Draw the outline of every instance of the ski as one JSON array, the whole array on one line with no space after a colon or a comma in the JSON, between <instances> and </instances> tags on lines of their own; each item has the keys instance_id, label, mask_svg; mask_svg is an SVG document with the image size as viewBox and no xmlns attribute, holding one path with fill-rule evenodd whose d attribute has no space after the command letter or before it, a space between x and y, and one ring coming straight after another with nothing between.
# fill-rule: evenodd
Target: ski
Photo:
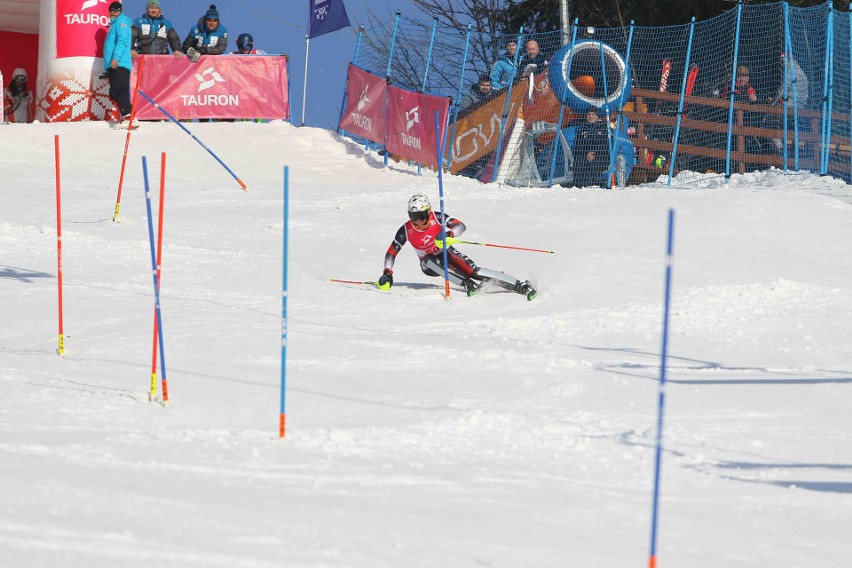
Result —
<instances>
[{"instance_id":1,"label":"ski","mask_svg":"<svg viewBox=\"0 0 852 568\"><path fill-rule=\"evenodd\" d=\"M692 96L697 79L699 71L699 67L696 63L692 63L688 72L686 85L685 90L685 96L688 97ZM684 103L684 117L686 114L687 103Z\"/></svg>"},{"instance_id":2,"label":"ski","mask_svg":"<svg viewBox=\"0 0 852 568\"><path fill-rule=\"evenodd\" d=\"M663 93L667 92L668 79L672 69L673 63L671 59L665 58L662 63L662 69L660 83L659 88L659 92ZM663 103L662 99L659 99L657 103L657 108L656 112L660 113L662 109Z\"/></svg>"}]
</instances>

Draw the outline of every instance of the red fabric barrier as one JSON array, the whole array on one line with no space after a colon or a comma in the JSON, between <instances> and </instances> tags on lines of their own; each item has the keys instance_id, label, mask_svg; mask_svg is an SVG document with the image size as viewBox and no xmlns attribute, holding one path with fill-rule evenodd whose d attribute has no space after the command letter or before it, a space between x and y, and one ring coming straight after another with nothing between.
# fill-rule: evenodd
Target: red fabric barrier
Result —
<instances>
[{"instance_id":1,"label":"red fabric barrier","mask_svg":"<svg viewBox=\"0 0 852 568\"><path fill-rule=\"evenodd\" d=\"M202 56L197 63L190 63L187 58L176 59L170 55L146 56L140 89L177 119L213 118L222 119L290 119L287 68L287 58L283 56L239 55ZM164 118L163 114L140 96L136 116L143 120ZM131 78L131 89L136 85L136 71L139 61L134 61L134 74Z\"/></svg>"},{"instance_id":2,"label":"red fabric barrier","mask_svg":"<svg viewBox=\"0 0 852 568\"><path fill-rule=\"evenodd\" d=\"M386 148L389 152L411 160L436 167L439 163L436 146L435 111L438 111L441 137L444 133L449 107L449 98L413 92L391 85L388 90L387 139Z\"/></svg>"},{"instance_id":3,"label":"red fabric barrier","mask_svg":"<svg viewBox=\"0 0 852 568\"><path fill-rule=\"evenodd\" d=\"M387 85L386 80L361 69L350 63L348 67L347 78L346 106L339 122L338 128L377 143L384 143L385 131L385 116Z\"/></svg>"}]
</instances>

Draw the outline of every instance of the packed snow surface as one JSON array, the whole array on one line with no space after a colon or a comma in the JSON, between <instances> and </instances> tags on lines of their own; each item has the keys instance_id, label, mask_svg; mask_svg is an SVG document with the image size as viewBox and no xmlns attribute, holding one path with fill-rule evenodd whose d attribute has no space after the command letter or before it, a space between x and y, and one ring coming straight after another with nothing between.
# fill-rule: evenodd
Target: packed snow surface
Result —
<instances>
[{"instance_id":1,"label":"packed snow surface","mask_svg":"<svg viewBox=\"0 0 852 568\"><path fill-rule=\"evenodd\" d=\"M3 566L184 566L408 568L561 567L627 568L648 565L661 367L668 211L675 212L657 555L658 567L850 567L852 512L852 214L848 186L829 178L771 172L708 178L687 186L649 184L624 190L502 188L448 175L442 178L446 211L467 224L466 240L557 251L552 255L459 244L479 265L532 281L541 292L535 301L493 288L468 299L459 288L443 299L443 280L422 275L410 245L397 257L392 290L329 282L329 278L376 281L411 194L422 191L440 205L437 174L378 156L328 131L275 122L187 125L250 187L247 192L194 140L171 123L145 123L131 136L117 222L113 221L126 134L103 123L14 125L0 127L0 484L0 555ZM169 403L162 406L158 368L156 401L149 402L155 300L142 162L146 156L153 213L159 211L162 152L166 160L160 297ZM280 440L284 167L289 166L288 275L286 342L286 438ZM58 277L54 135L60 145L64 357L58 356Z\"/></svg>"}]
</instances>

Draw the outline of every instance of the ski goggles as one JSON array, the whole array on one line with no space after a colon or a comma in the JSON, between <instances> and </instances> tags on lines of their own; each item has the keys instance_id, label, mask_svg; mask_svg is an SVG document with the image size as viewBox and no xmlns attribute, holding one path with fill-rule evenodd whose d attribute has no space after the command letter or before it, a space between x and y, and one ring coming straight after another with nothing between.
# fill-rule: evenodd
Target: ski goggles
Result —
<instances>
[{"instance_id":1,"label":"ski goggles","mask_svg":"<svg viewBox=\"0 0 852 568\"><path fill-rule=\"evenodd\" d=\"M16 82L22 83L27 81L27 77L23 75L18 75L13 78Z\"/></svg>"},{"instance_id":2,"label":"ski goggles","mask_svg":"<svg viewBox=\"0 0 852 568\"><path fill-rule=\"evenodd\" d=\"M427 211L419 211L409 212L409 216L410 220L414 223L423 223L427 221L429 217L430 211L426 210Z\"/></svg>"}]
</instances>

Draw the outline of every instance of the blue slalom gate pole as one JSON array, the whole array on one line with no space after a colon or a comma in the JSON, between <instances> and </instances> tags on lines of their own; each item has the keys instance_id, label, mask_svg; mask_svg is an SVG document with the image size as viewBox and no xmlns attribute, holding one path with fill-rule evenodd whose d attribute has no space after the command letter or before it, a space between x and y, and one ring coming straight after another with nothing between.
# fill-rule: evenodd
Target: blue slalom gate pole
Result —
<instances>
[{"instance_id":1,"label":"blue slalom gate pole","mask_svg":"<svg viewBox=\"0 0 852 568\"><path fill-rule=\"evenodd\" d=\"M163 405L165 406L168 400L166 388L167 380L165 357L164 350L163 327L159 291L160 287L157 271L157 264L154 235L152 209L151 205L147 164L147 159L143 156L142 161L149 237L150 244L153 280L158 333L158 344L159 348L162 383L164 385L163 394Z\"/></svg>"},{"instance_id":2,"label":"blue slalom gate pole","mask_svg":"<svg viewBox=\"0 0 852 568\"><path fill-rule=\"evenodd\" d=\"M283 273L282 296L282 320L281 343L281 372L280 405L279 434L280 438L284 439L286 428L286 358L287 336L287 308L288 286L288 213L289 191L289 168L285 165L284 170L283 228L283 235L282 239L283 249Z\"/></svg>"},{"instance_id":3,"label":"blue slalom gate pole","mask_svg":"<svg viewBox=\"0 0 852 568\"><path fill-rule=\"evenodd\" d=\"M386 79L390 85L392 63L396 37L397 35L399 19L401 15L401 11L397 10L395 13L394 23L393 28L386 72ZM384 146L385 152L383 162L386 167L389 162L389 158L387 150L387 134L385 134ZM386 112L389 105L389 94L386 93L386 97L385 106Z\"/></svg>"},{"instance_id":4,"label":"blue slalom gate pole","mask_svg":"<svg viewBox=\"0 0 852 568\"><path fill-rule=\"evenodd\" d=\"M442 179L442 168L443 170L442 155L443 150L442 143L442 137L440 129L440 120L439 113L436 109L434 113L436 136L437 163L440 206L440 210L442 219L441 228L441 238L444 242L442 249L445 280L445 299L449 299L450 295L447 245L446 240L447 236L446 231L446 220L444 204L444 197Z\"/></svg>"},{"instance_id":5,"label":"blue slalom gate pole","mask_svg":"<svg viewBox=\"0 0 852 568\"><path fill-rule=\"evenodd\" d=\"M659 506L660 478L662 447L663 425L665 398L666 373L671 284L673 249L674 221L674 209L670 209L668 216L668 228L666 262L664 304L663 328L658 405L658 425L657 430L652 513L651 538L649 568L655 568L656 564L658 518Z\"/></svg>"},{"instance_id":6,"label":"blue slalom gate pole","mask_svg":"<svg viewBox=\"0 0 852 568\"><path fill-rule=\"evenodd\" d=\"M243 190L247 191L248 189L244 182L207 146L199 139L179 121L141 90L137 92L142 96L158 110L164 114L168 118L182 129L186 133L201 146L221 165L225 168L228 172L238 183Z\"/></svg>"}]
</instances>

